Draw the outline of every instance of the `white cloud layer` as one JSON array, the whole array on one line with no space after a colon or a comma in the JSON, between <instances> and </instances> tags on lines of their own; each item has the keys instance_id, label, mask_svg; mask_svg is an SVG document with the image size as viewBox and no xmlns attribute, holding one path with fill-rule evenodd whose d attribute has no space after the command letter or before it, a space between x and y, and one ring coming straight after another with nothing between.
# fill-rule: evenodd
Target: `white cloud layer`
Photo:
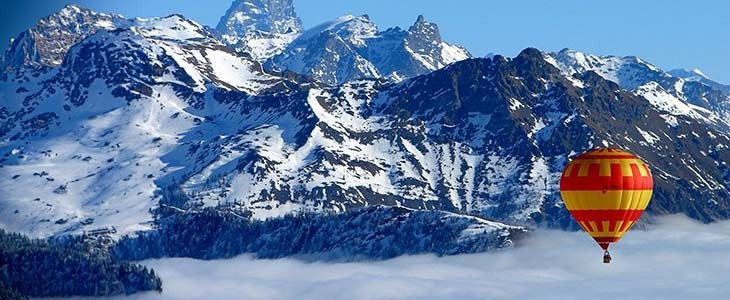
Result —
<instances>
[{"instance_id":1,"label":"white cloud layer","mask_svg":"<svg viewBox=\"0 0 730 300\"><path fill-rule=\"evenodd\" d=\"M163 293L146 293L120 299L400 299L727 299L730 291L730 221L706 225L697 223L680 216L661 217L649 230L634 230L628 233L620 243L612 246L613 262L609 265L602 264L602 250L583 232L538 231L520 247L499 252L445 257L426 255L403 257L385 261L346 263L308 263L292 259L268 260L255 260L246 255L227 260L204 261L177 258L145 261L146 265L152 266L163 278Z\"/></svg>"}]
</instances>

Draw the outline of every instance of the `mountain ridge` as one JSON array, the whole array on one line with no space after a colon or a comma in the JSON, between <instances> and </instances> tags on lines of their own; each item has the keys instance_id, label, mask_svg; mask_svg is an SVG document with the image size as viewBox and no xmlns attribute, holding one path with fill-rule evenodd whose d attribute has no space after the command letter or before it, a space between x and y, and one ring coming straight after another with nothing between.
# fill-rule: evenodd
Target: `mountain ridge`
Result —
<instances>
[{"instance_id":1,"label":"mountain ridge","mask_svg":"<svg viewBox=\"0 0 730 300\"><path fill-rule=\"evenodd\" d=\"M207 28L176 14L164 18L136 19L133 26L96 32L72 47L60 66L10 74L0 84L0 91L8 101L0 112L1 189L8 201L0 212L7 228L41 235L81 232L88 229L115 227L120 234L149 229L161 204L182 209L229 206L250 211L254 219L261 220L301 211L343 212L371 205L386 205L469 214L512 224L561 228L577 228L561 206L556 181L567 158L596 146L619 146L636 153L655 169L657 189L650 211L662 214L683 212L704 222L727 218L728 154L728 137L717 112L696 105L661 85L681 81L632 58L628 66L659 74L660 82L633 77L636 90L627 90L589 67L571 73L551 55L529 47L512 59L498 55L455 62L437 70L403 80L363 79L332 85L269 72L259 62L224 45ZM408 32L395 29L381 32L364 16L350 16L298 37L305 40L318 38L328 31L325 42L346 35L352 45L372 43L371 39L392 34L397 42ZM412 31L436 31L420 16ZM29 186L34 188L34 196L26 193Z\"/></svg>"}]
</instances>

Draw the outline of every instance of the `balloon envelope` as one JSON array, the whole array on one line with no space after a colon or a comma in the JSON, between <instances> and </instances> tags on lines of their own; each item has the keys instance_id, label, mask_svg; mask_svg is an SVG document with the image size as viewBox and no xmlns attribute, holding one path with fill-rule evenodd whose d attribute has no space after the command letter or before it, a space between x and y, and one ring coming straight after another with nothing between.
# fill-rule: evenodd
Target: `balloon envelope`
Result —
<instances>
[{"instance_id":1,"label":"balloon envelope","mask_svg":"<svg viewBox=\"0 0 730 300\"><path fill-rule=\"evenodd\" d=\"M632 154L616 148L597 148L581 155L572 160L563 171L560 181L560 193L566 207L580 225L606 251L610 243L617 242L632 225L636 222L648 205L653 191L653 180L649 169L646 164Z\"/></svg>"}]
</instances>

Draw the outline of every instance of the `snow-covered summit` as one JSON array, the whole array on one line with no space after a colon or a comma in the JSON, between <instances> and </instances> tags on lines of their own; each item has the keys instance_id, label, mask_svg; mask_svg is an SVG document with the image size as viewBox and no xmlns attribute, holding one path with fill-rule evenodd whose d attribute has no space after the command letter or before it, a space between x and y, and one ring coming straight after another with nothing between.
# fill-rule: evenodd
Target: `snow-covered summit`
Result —
<instances>
[{"instance_id":1,"label":"snow-covered summit","mask_svg":"<svg viewBox=\"0 0 730 300\"><path fill-rule=\"evenodd\" d=\"M205 41L213 43L217 42L212 34L202 25L181 15L175 14L166 17L156 18L136 18L131 22L131 26L143 36L149 38L183 41Z\"/></svg>"},{"instance_id":2,"label":"snow-covered summit","mask_svg":"<svg viewBox=\"0 0 730 300\"><path fill-rule=\"evenodd\" d=\"M623 57L608 55L600 56L567 49L556 52L543 54L569 78L587 71L593 71L605 79L615 82L622 88L647 97L652 105L664 110L669 115L675 115L681 112L697 117L714 125L727 128L730 123L730 88L711 80L699 70L675 70L667 72L636 56L627 56ZM680 105L684 109L677 109Z\"/></svg>"},{"instance_id":3,"label":"snow-covered summit","mask_svg":"<svg viewBox=\"0 0 730 300\"><path fill-rule=\"evenodd\" d=\"M548 54L554 58L563 73L570 75L587 71L594 71L606 79L618 83L621 87L629 90L634 89L650 80L660 82L668 79L672 76L653 65L635 56L628 56L622 57L610 55L598 56L577 51L566 48L558 52Z\"/></svg>"},{"instance_id":4,"label":"snow-covered summit","mask_svg":"<svg viewBox=\"0 0 730 300\"><path fill-rule=\"evenodd\" d=\"M449 44L443 41L437 24L426 21L423 15L419 15L416 21L408 30L404 43L406 50L428 70L435 70L443 67L451 63L469 58L470 54L463 47Z\"/></svg>"},{"instance_id":5,"label":"snow-covered summit","mask_svg":"<svg viewBox=\"0 0 730 300\"><path fill-rule=\"evenodd\" d=\"M70 47L60 65L38 69L32 73L7 72L0 80L0 212L1 228L45 235L115 227L120 234L148 228L159 211L232 208L260 220L298 212L342 212L373 205L449 211L444 220L471 220L458 236L466 239L502 226L459 216L465 214L522 225L541 224L562 228L576 226L561 205L556 183L569 153L599 146L620 146L642 157L656 174L653 213L685 212L705 221L730 217L729 181L730 137L716 126L711 110L715 92L700 83L673 77L635 57L609 58L565 52L570 59L557 59L536 49L527 49L514 58L499 56L458 60L469 56L466 50L444 43L437 26L420 16L407 31L396 27L380 31L368 16L347 16L310 29L269 62L275 67L285 66L334 85L311 83L293 74L266 72L260 63L212 38L201 25L177 15L162 18L130 20L112 30L97 30ZM640 85L629 92L618 87L622 82ZM394 81L363 79L373 76Z\"/></svg>"},{"instance_id":6,"label":"snow-covered summit","mask_svg":"<svg viewBox=\"0 0 730 300\"><path fill-rule=\"evenodd\" d=\"M216 27L216 32L222 41L239 51L247 53L257 60L262 61L281 52L303 29L301 20L295 13L292 0L235 0L222 18Z\"/></svg>"},{"instance_id":7,"label":"snow-covered summit","mask_svg":"<svg viewBox=\"0 0 730 300\"><path fill-rule=\"evenodd\" d=\"M468 59L392 85L379 80L350 81L338 86L301 85L259 70L260 64L215 43L187 39L181 42L161 33L145 37L137 26L127 29L98 32L72 48L62 65L37 78L0 81L0 92L9 104L0 111L0 147L0 224L3 228L40 235L114 227L121 233L148 228L156 209L173 207L184 210L200 207L233 207L250 212L254 219L265 219L295 212L342 212L369 205L405 206L414 209L443 210L517 224L541 223L566 229L573 224L560 202L556 184L568 153L608 144L625 147L645 159L656 172L656 212L698 211L705 220L721 218L726 212L705 201L693 201L701 190L704 197L726 206L727 166L715 162L730 160L729 137L695 118L679 104L665 109L679 112L669 117L643 98L618 89L617 85L589 72L569 80L534 48L525 50L515 58ZM359 36L369 47L397 36L406 37L406 31L391 28L372 37ZM466 240L496 225L481 222L458 234ZM336 33L319 41L343 40Z\"/></svg>"},{"instance_id":8,"label":"snow-covered summit","mask_svg":"<svg viewBox=\"0 0 730 300\"><path fill-rule=\"evenodd\" d=\"M385 78L398 81L441 68L451 63L469 58L470 54L464 48L446 43L442 40L437 26L425 20L424 16L419 16L414 24L406 31L397 27L379 31L377 26L367 15L357 16L348 15L329 22L323 23L304 32L280 54L271 58L267 63L272 68L278 70L289 70L310 76L319 81L329 84L337 84L351 80L367 78Z\"/></svg>"}]
</instances>

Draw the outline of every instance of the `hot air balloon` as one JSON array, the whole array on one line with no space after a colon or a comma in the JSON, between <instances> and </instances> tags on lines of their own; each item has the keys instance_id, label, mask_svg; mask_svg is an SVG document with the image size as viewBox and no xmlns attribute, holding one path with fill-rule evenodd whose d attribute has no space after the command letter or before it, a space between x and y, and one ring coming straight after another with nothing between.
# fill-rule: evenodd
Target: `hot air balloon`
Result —
<instances>
[{"instance_id":1,"label":"hot air balloon","mask_svg":"<svg viewBox=\"0 0 730 300\"><path fill-rule=\"evenodd\" d=\"M560 180L560 193L566 208L577 222L598 244L604 251L604 263L610 263L611 259L608 248L611 243L616 243L631 227L639 218L649 203L653 189L653 181L649 167L634 155L617 148L598 148L589 151L575 158L565 167Z\"/></svg>"}]
</instances>

